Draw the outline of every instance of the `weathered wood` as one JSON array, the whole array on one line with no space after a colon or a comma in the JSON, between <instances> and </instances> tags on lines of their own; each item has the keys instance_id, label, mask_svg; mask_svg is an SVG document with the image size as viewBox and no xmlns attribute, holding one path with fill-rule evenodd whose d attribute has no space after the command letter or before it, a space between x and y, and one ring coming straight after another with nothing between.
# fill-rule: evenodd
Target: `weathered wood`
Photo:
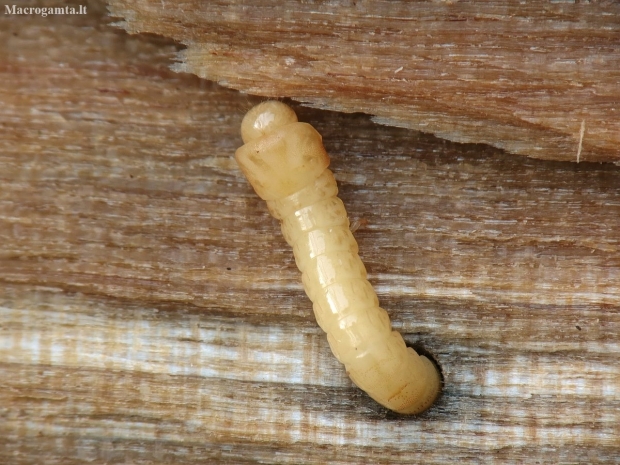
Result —
<instances>
[{"instance_id":1,"label":"weathered wood","mask_svg":"<svg viewBox=\"0 0 620 465\"><path fill-rule=\"evenodd\" d=\"M435 407L419 418L401 418L384 411L351 384L331 353L302 290L292 255L261 201L254 194L230 157L241 142L238 131L242 116L257 100L167 68L178 47L155 36L130 36L107 25L102 6L92 2L89 16L0 18L0 154L0 464L140 463L383 463L615 463L620 453L620 345L619 168L609 165L560 163L514 157L487 146L454 144L409 130L375 125L364 114L346 115L294 106L301 119L311 122L323 135L348 211L361 226L356 232L362 255L383 305L408 342L422 345L438 359L445 377L445 392Z\"/></svg>"},{"instance_id":2,"label":"weathered wood","mask_svg":"<svg viewBox=\"0 0 620 465\"><path fill-rule=\"evenodd\" d=\"M130 32L151 32L170 37L187 45L176 68L252 94L292 98L312 106L347 112L364 112L374 116L376 122L425 131L453 141L485 143L516 153L538 158L574 161L620 161L620 4L616 2L550 2L543 0L516 3L508 0L480 2L407 1L389 2L362 1L306 2L272 0L205 2L198 0L171 3L158 0L109 0L111 13L124 19L119 23Z\"/></svg>"}]
</instances>

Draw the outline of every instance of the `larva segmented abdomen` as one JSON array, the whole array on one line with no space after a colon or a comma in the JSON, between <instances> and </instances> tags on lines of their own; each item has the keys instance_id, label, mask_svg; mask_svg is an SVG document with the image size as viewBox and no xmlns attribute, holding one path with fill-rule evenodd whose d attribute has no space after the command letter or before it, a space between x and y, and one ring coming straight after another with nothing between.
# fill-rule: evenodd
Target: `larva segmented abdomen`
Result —
<instances>
[{"instance_id":1,"label":"larva segmented abdomen","mask_svg":"<svg viewBox=\"0 0 620 465\"><path fill-rule=\"evenodd\" d=\"M406 346L399 332L392 331L388 315L379 305L377 296L366 277L366 270L358 254L358 246L351 232L345 207L337 196L338 190L333 174L327 167L329 159L322 146L320 135L309 125L297 122L294 112L283 103L270 101L251 109L242 125L242 134L246 144L237 151L236 157L242 169L259 195L266 200L271 214L280 220L283 234L287 242L293 247L296 263L301 272L304 289L311 300L317 321L326 333L332 352L345 367L352 380L380 404L401 413L419 413L430 406L440 391L440 380L437 370L431 362Z\"/></svg>"}]
</instances>

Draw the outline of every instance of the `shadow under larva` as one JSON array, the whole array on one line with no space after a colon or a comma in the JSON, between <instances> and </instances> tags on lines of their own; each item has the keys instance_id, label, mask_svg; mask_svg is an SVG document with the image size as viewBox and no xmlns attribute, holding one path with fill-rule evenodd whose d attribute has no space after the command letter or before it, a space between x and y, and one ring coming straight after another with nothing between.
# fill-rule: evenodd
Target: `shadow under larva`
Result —
<instances>
[{"instance_id":1,"label":"shadow under larva","mask_svg":"<svg viewBox=\"0 0 620 465\"><path fill-rule=\"evenodd\" d=\"M302 282L307 295L312 301L317 322L326 333L332 351L354 383L380 404L398 413L415 414L422 412L432 405L441 390L442 380L436 365L427 357L407 346L399 333L392 330L388 313L380 307L376 293L367 279L366 270L358 254L358 246L349 228L349 220L343 203L337 196L338 190L320 134L309 124L298 122L295 111L279 101L266 101L252 108L243 119L241 130L244 145L236 151L235 157L241 169L258 195L267 202L270 213L279 220L284 237L293 250L297 266L302 273Z\"/></svg>"}]
</instances>

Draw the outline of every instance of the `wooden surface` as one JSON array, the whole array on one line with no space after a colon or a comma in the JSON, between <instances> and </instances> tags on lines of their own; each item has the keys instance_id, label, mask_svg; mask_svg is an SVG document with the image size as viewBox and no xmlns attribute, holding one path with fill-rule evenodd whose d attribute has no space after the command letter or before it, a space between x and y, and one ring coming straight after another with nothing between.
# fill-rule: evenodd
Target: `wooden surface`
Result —
<instances>
[{"instance_id":1,"label":"wooden surface","mask_svg":"<svg viewBox=\"0 0 620 465\"><path fill-rule=\"evenodd\" d=\"M180 47L156 36L129 36L107 24L104 5L91 2L88 16L0 17L0 305L0 464L298 463L337 464L376 463L619 463L620 403L619 168L604 164L551 162L511 156L487 146L450 143L409 130L379 126L363 114L347 115L294 106L302 120L312 122L323 135L345 203L355 223L361 253L382 303L409 343L423 346L438 360L445 378L444 394L432 409L420 417L403 418L384 411L352 385L332 355L302 290L292 257L274 221L236 168L231 155L241 142L237 131L244 112L258 101L190 75L171 72L167 67Z\"/></svg>"},{"instance_id":2,"label":"wooden surface","mask_svg":"<svg viewBox=\"0 0 620 465\"><path fill-rule=\"evenodd\" d=\"M175 68L252 94L293 98L320 108L374 115L377 122L424 131L453 141L490 144L510 152L543 159L620 162L620 3L613 1L587 2L537 0L524 2L510 0L474 1L411 1L338 0L329 2L264 0L250 2L231 0L166 2L159 0L109 0L111 13L120 18L119 24L130 32L149 32L172 38L186 45Z\"/></svg>"}]
</instances>

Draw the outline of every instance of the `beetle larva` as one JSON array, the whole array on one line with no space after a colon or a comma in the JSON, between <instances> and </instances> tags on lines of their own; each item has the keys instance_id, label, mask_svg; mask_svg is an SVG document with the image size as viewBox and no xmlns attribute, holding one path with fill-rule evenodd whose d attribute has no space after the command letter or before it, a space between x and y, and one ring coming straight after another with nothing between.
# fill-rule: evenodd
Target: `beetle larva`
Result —
<instances>
[{"instance_id":1,"label":"beetle larva","mask_svg":"<svg viewBox=\"0 0 620 465\"><path fill-rule=\"evenodd\" d=\"M412 414L422 412L432 404L440 390L441 383L438 371L431 361L407 347L399 332L392 331L389 316L379 305L377 296L367 279L366 269L358 255L358 246L349 228L349 222L344 205L337 195L338 191L320 135L310 124L298 122L295 111L281 102L267 101L251 109L242 120L241 131L244 145L236 151L235 158L257 194L266 201L271 214L280 220L284 238L293 247L296 264L301 272L304 289L311 300L318 324L326 333L332 352L345 366L350 379L379 403L399 413Z\"/></svg>"}]
</instances>

